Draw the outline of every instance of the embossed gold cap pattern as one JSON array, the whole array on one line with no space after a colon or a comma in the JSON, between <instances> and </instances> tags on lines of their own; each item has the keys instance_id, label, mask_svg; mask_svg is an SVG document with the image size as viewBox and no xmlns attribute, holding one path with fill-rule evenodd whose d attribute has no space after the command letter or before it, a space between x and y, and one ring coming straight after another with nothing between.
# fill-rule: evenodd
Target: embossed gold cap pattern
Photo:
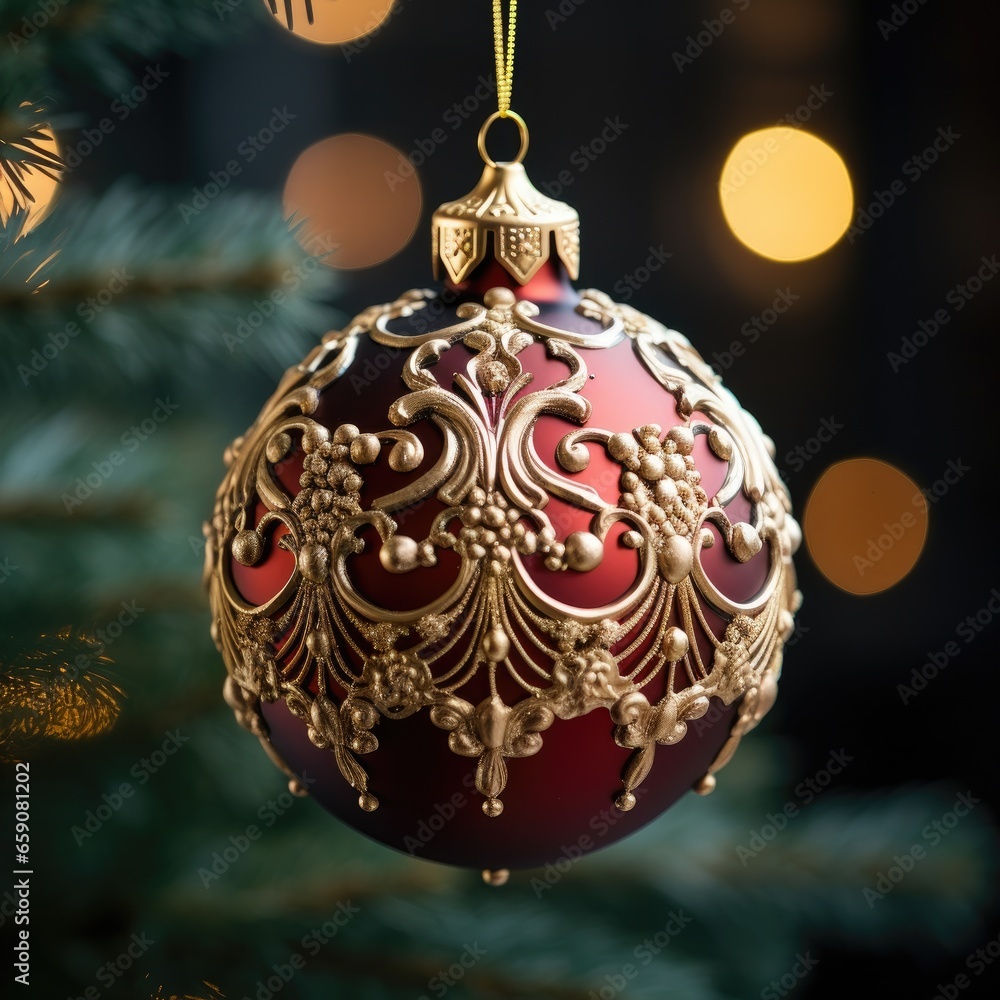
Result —
<instances>
[{"instance_id":1,"label":"embossed gold cap pattern","mask_svg":"<svg viewBox=\"0 0 1000 1000\"><path fill-rule=\"evenodd\" d=\"M521 162L527 146L527 132L519 118L512 111L507 116L516 119L521 133L521 147L515 161L495 162L486 153L483 140L487 128L497 116L491 116L480 136L480 151L486 163L481 179L475 188L462 199L441 205L433 215L432 227L434 274L436 278L446 277L457 284L465 280L488 253L491 236L495 259L521 284L526 284L548 260L553 247L573 280L578 279L580 254L579 219L576 210L539 192L530 181Z\"/></svg>"}]
</instances>

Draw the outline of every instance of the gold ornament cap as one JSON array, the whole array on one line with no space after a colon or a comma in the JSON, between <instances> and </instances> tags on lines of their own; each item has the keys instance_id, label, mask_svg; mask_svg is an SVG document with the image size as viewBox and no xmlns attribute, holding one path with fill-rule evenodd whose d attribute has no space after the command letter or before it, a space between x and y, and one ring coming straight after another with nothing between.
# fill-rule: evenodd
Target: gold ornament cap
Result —
<instances>
[{"instance_id":1,"label":"gold ornament cap","mask_svg":"<svg viewBox=\"0 0 1000 1000\"><path fill-rule=\"evenodd\" d=\"M527 128L519 115L509 110L505 115L495 111L485 122L479 133L479 151L486 165L478 185L462 199L442 204L432 216L432 250L435 279L445 275L456 284L463 282L486 256L491 233L494 257L519 284L526 284L549 259L553 245L572 279L578 279L580 250L578 213L571 206L548 197L537 190L528 178L522 163L528 144ZM489 127L500 117L512 118L520 132L520 148L514 161L494 161L486 151L485 140Z\"/></svg>"}]
</instances>

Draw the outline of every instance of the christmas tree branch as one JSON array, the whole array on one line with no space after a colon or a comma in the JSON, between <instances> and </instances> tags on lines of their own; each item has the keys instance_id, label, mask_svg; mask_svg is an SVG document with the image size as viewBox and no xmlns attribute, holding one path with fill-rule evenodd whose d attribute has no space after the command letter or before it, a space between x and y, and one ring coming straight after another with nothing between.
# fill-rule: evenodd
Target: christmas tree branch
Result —
<instances>
[{"instance_id":1,"label":"christmas tree branch","mask_svg":"<svg viewBox=\"0 0 1000 1000\"><path fill-rule=\"evenodd\" d=\"M319 258L306 254L291 235L276 200L251 194L229 194L182 221L175 201L165 192L145 192L126 182L95 199L66 197L36 229L0 253L0 348L13 363L4 367L10 385L47 390L56 384L73 390L92 379L118 375L134 380L144 374L175 369L177 358L203 365L244 353L272 367L288 364L340 317L324 302L336 283L333 272ZM41 247L54 244L59 252L44 270L45 283L38 293L24 280L32 261L23 255L41 256ZM141 350L123 351L122 331L125 324L144 331Z\"/></svg>"},{"instance_id":2,"label":"christmas tree branch","mask_svg":"<svg viewBox=\"0 0 1000 1000\"><path fill-rule=\"evenodd\" d=\"M14 84L26 88L44 77L47 92L58 92L61 77L87 82L110 93L123 90L133 83L128 61L135 58L150 58L167 50L188 55L204 44L229 39L265 14L261 4L237 0L219 4L216 0L121 0L55 0L44 6L36 0L0 0L0 29L8 47L6 77Z\"/></svg>"}]
</instances>

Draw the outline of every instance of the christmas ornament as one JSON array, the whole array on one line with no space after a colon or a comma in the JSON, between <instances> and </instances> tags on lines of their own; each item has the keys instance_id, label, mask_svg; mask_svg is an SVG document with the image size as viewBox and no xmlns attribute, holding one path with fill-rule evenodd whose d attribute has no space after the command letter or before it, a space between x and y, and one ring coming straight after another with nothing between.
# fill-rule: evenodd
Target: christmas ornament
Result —
<instances>
[{"instance_id":1,"label":"christmas ornament","mask_svg":"<svg viewBox=\"0 0 1000 1000\"><path fill-rule=\"evenodd\" d=\"M573 292L579 265L579 222L574 210L539 193L524 174L527 126L510 108L514 5L505 54L499 0L494 7L500 106L479 132L484 174L469 196L440 207L433 217L434 266L444 288L408 291L389 304L369 308L289 370L249 431L233 443L207 536L206 564L215 638L229 671L224 694L238 717L300 790L361 831L411 855L488 870L530 866L607 845L652 820L690 787L707 794L739 742L771 707L798 596L791 559L800 538L768 439L682 335L597 291ZM516 123L522 144L514 161L496 163L486 151L487 132L500 117Z\"/></svg>"}]
</instances>

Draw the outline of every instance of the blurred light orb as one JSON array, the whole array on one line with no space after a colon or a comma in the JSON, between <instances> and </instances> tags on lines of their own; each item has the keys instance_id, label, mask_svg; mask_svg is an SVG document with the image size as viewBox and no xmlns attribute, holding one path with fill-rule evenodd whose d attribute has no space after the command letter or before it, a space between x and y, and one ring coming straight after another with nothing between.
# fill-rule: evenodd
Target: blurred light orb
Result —
<instances>
[{"instance_id":1,"label":"blurred light orb","mask_svg":"<svg viewBox=\"0 0 1000 1000\"><path fill-rule=\"evenodd\" d=\"M839 0L812 0L807 5L798 0L753 0L753 17L741 18L738 31L733 32L733 44L754 57L767 60L773 65L778 59L788 63L808 64L839 45L849 24L845 5ZM739 14L745 0L741 0L734 13Z\"/></svg>"},{"instance_id":2,"label":"blurred light orb","mask_svg":"<svg viewBox=\"0 0 1000 1000\"><path fill-rule=\"evenodd\" d=\"M358 269L378 264L392 257L410 241L420 216L422 197L418 174L410 159L393 146L367 134L347 133L326 138L303 150L291 168L284 189L284 212L304 249L335 269Z\"/></svg>"},{"instance_id":3,"label":"blurred light orb","mask_svg":"<svg viewBox=\"0 0 1000 1000\"><path fill-rule=\"evenodd\" d=\"M43 172L37 165L25 164L15 161L7 161L7 169L16 168L19 182L30 193L30 199L26 198L23 192L15 189L8 178L0 172L0 224L6 224L15 210L19 208L27 214L22 232L27 233L47 216L55 200L60 184L60 172L47 168ZM60 156L59 144L52 130L45 128L33 143L46 153L55 156Z\"/></svg>"},{"instance_id":4,"label":"blurred light orb","mask_svg":"<svg viewBox=\"0 0 1000 1000\"><path fill-rule=\"evenodd\" d=\"M295 35L313 43L330 45L347 43L372 33L388 16L396 0L264 0L267 9L282 26Z\"/></svg>"},{"instance_id":5,"label":"blurred light orb","mask_svg":"<svg viewBox=\"0 0 1000 1000\"><path fill-rule=\"evenodd\" d=\"M806 260L826 251L838 241L849 226L853 211L853 192L849 174L842 158L830 145L803 129L779 126L747 133L735 144L725 161L719 183L720 199L725 219L735 236L750 249L763 257L786 262Z\"/></svg>"},{"instance_id":6,"label":"blurred light orb","mask_svg":"<svg viewBox=\"0 0 1000 1000\"><path fill-rule=\"evenodd\" d=\"M803 526L807 548L818 569L837 587L855 595L869 595L884 591L901 581L914 567L926 541L928 515L927 500L915 482L892 464L872 458L859 458L839 462L829 467L817 483L806 505Z\"/></svg>"}]
</instances>

